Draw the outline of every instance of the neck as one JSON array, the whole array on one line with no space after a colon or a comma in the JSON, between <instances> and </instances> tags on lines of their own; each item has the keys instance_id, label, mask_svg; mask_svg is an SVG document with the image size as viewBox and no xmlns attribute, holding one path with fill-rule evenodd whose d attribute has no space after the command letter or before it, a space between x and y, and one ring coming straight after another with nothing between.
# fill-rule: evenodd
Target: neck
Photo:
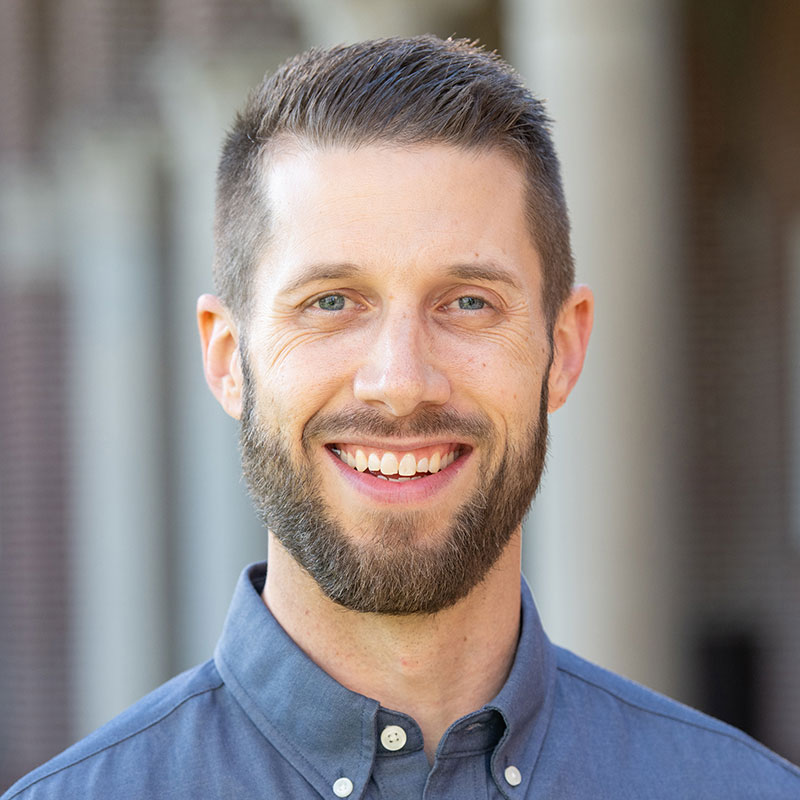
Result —
<instances>
[{"instance_id":1,"label":"neck","mask_svg":"<svg viewBox=\"0 0 800 800\"><path fill-rule=\"evenodd\" d=\"M346 688L377 700L384 707L408 714L419 724L424 738L426 754L431 762L441 736L452 722L490 701L503 686L513 660L519 631L520 613L520 535L518 530L490 574L457 604L435 614L399 616L359 613L342 608L325 597L311 578L270 533L268 572L262 598L283 628L313 661Z\"/></svg>"}]
</instances>

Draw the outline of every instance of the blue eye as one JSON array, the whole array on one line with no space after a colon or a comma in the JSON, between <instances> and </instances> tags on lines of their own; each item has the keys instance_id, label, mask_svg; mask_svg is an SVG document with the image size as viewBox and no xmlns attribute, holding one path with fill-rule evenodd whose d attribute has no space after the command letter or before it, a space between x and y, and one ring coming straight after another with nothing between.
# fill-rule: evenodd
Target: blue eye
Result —
<instances>
[{"instance_id":1,"label":"blue eye","mask_svg":"<svg viewBox=\"0 0 800 800\"><path fill-rule=\"evenodd\" d=\"M332 294L321 297L315 302L319 308L325 311L340 311L344 309L346 300L344 296L339 294Z\"/></svg>"},{"instance_id":2,"label":"blue eye","mask_svg":"<svg viewBox=\"0 0 800 800\"><path fill-rule=\"evenodd\" d=\"M459 298L458 299L458 307L462 310L479 310L484 308L486 304L482 298L473 296L464 296Z\"/></svg>"}]
</instances>

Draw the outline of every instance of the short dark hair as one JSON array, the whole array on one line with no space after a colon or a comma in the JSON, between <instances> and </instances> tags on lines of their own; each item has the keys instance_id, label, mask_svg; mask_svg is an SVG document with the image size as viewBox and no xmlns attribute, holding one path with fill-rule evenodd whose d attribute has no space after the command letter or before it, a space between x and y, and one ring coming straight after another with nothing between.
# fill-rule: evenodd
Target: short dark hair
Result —
<instances>
[{"instance_id":1,"label":"short dark hair","mask_svg":"<svg viewBox=\"0 0 800 800\"><path fill-rule=\"evenodd\" d=\"M523 84L516 72L501 58L470 41L425 35L411 38L389 38L324 49L315 48L290 59L253 91L225 141L218 170L214 274L217 293L238 319L247 319L251 299L254 268L268 241L270 219L263 188L264 165L270 148L282 136L294 137L319 146L397 143L401 146L435 143L478 149L500 148L517 161L527 175L529 224L543 267L543 307L550 329L575 280L568 217L557 158L550 133L550 123L543 106Z\"/></svg>"}]
</instances>

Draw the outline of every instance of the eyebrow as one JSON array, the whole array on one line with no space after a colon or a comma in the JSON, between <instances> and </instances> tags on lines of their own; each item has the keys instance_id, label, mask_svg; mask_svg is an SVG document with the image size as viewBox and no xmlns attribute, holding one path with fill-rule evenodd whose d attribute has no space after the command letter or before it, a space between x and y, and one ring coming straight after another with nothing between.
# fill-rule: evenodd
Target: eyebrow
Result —
<instances>
[{"instance_id":1,"label":"eyebrow","mask_svg":"<svg viewBox=\"0 0 800 800\"><path fill-rule=\"evenodd\" d=\"M452 265L448 270L447 275L462 280L480 280L490 282L501 282L521 292L521 287L508 270L492 262L481 262L479 263L468 263Z\"/></svg>"},{"instance_id":2,"label":"eyebrow","mask_svg":"<svg viewBox=\"0 0 800 800\"><path fill-rule=\"evenodd\" d=\"M336 263L321 262L307 265L293 281L281 289L281 294L289 294L311 283L321 281L333 281L350 278L364 274L366 270L350 262ZM481 262L477 263L459 263L451 265L444 274L448 277L468 281L501 282L519 291L523 290L520 285L506 269L492 262Z\"/></svg>"},{"instance_id":3,"label":"eyebrow","mask_svg":"<svg viewBox=\"0 0 800 800\"><path fill-rule=\"evenodd\" d=\"M310 283L320 281L330 281L350 278L359 274L364 271L354 264L346 262L340 263L326 263L313 263L305 266L292 282L281 288L281 294L289 294L301 288Z\"/></svg>"}]
</instances>

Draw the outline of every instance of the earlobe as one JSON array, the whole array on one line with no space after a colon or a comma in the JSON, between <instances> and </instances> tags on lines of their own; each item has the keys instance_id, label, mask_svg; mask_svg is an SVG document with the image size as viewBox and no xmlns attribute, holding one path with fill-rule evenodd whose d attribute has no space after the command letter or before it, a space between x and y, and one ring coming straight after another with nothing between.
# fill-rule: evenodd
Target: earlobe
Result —
<instances>
[{"instance_id":1,"label":"earlobe","mask_svg":"<svg viewBox=\"0 0 800 800\"><path fill-rule=\"evenodd\" d=\"M555 411L563 405L581 373L593 324L594 299L591 291L587 286L579 285L574 288L571 294L560 310L553 329L553 340L554 354L548 380L548 411Z\"/></svg>"},{"instance_id":2,"label":"earlobe","mask_svg":"<svg viewBox=\"0 0 800 800\"><path fill-rule=\"evenodd\" d=\"M229 415L237 419L241 417L242 379L238 330L228 310L218 298L212 295L204 294L197 301L197 317L202 349L204 372L207 384L218 401Z\"/></svg>"}]
</instances>

